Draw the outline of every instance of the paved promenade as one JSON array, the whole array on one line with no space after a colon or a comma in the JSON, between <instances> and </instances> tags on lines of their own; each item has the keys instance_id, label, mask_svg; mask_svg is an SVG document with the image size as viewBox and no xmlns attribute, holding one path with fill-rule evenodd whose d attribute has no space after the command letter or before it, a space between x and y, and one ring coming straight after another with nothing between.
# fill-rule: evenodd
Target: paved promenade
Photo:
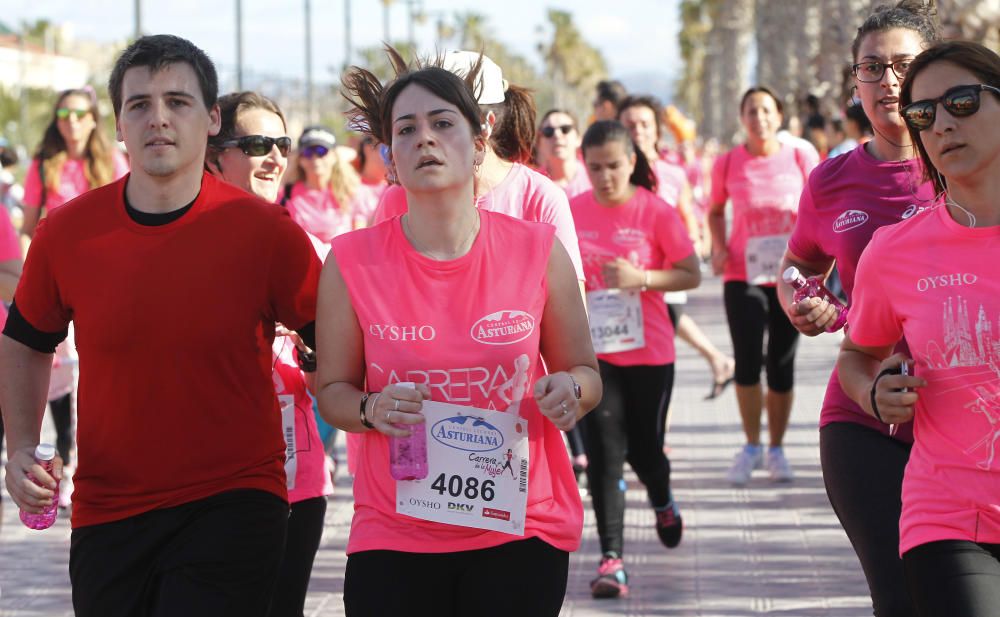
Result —
<instances>
[{"instance_id":1,"label":"paved promenade","mask_svg":"<svg viewBox=\"0 0 1000 617\"><path fill-rule=\"evenodd\" d=\"M600 556L592 513L585 499L586 523L582 548L572 556L567 599L562 613L563 617L588 617L600 615L740 617L757 615L855 617L871 615L870 602L858 562L826 499L819 464L817 422L820 403L840 339L831 335L801 341L797 371L797 396L785 448L798 477L789 485L773 485L760 470L746 488L732 488L725 480L725 473L742 439L732 388L716 401L703 401L710 379L706 364L679 341L677 383L674 392L669 442L674 472L674 492L684 516L685 530L681 546L668 552L657 540L643 489L630 473L626 522L625 560L633 592L626 600L591 600L588 585ZM32 532L20 525L16 509L5 494L0 509L0 617L50 617L72 615L67 571L69 528L64 519L48 532ZM345 544L352 512L349 477L340 475L329 507L322 546L317 557L306 607L307 617L343 616L342 595ZM729 349L729 340L721 303L721 283L711 278L692 297L687 310L720 348Z\"/></svg>"}]
</instances>

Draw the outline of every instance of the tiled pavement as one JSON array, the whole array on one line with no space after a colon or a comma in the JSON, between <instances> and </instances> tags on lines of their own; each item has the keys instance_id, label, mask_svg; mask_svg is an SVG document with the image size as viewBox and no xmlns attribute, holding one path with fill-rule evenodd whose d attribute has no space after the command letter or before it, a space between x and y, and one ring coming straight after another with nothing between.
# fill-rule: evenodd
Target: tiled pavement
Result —
<instances>
[{"instance_id":1,"label":"tiled pavement","mask_svg":"<svg viewBox=\"0 0 1000 617\"><path fill-rule=\"evenodd\" d=\"M669 439L674 472L674 490L685 520L684 540L679 547L669 552L658 543L643 489L630 474L626 520L626 565L633 591L627 600L591 600L588 583L595 569L599 551L588 502L583 545L573 557L563 617L587 617L600 615L715 616L737 617L759 615L858 617L871 614L866 586L855 557L827 501L821 481L816 430L819 406L840 338L829 336L801 341L797 371L797 397L785 448L798 476L790 485L772 485L760 471L746 488L736 489L725 483L725 472L742 439L732 388L713 403L701 400L710 384L706 364L680 342ZM42 617L72 615L67 570L69 531L65 520L48 532L31 532L22 526L8 497L0 507L0 617ZM317 557L306 607L306 616L327 617L342 615L343 554L351 515L349 479L341 475L328 511L323 544ZM693 295L687 309L715 343L727 350L729 341L721 305L721 283L711 278Z\"/></svg>"}]
</instances>

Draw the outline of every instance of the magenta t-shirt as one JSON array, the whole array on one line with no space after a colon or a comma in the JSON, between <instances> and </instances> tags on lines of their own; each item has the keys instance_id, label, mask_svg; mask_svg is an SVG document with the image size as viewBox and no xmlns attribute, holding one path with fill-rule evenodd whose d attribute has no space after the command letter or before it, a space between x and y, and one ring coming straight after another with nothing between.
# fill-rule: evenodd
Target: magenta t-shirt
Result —
<instances>
[{"instance_id":1,"label":"magenta t-shirt","mask_svg":"<svg viewBox=\"0 0 1000 617\"><path fill-rule=\"evenodd\" d=\"M515 163L505 178L488 193L477 200L477 207L527 221L548 223L556 227L556 235L567 251L580 279L584 279L578 243L566 193L550 179L522 164ZM407 212L406 190L397 184L388 188L383 195L373 218L373 224L377 224Z\"/></svg>"},{"instance_id":2,"label":"magenta t-shirt","mask_svg":"<svg viewBox=\"0 0 1000 617\"><path fill-rule=\"evenodd\" d=\"M1000 227L969 228L954 221L942 205L894 225L877 230L859 262L849 323L851 340L862 346L890 346L905 337L915 361L915 373L929 384L920 389L913 422L914 443L904 475L900 527L900 554L925 543L942 540L963 540L982 543L1000 543L1000 393L1000 281L995 268L1000 259Z\"/></svg>"},{"instance_id":3,"label":"magenta t-shirt","mask_svg":"<svg viewBox=\"0 0 1000 617\"><path fill-rule=\"evenodd\" d=\"M671 269L675 263L693 254L693 245L675 209L646 189L639 187L631 200L617 207L603 206L596 201L591 190L571 200L571 208L577 227L584 267L586 291L606 289L602 273L602 265L620 256L642 269ZM645 345L639 349L598 355L599 359L620 366L669 364L675 361L674 332L663 298L663 291L641 291L641 301Z\"/></svg>"},{"instance_id":4,"label":"magenta t-shirt","mask_svg":"<svg viewBox=\"0 0 1000 617\"><path fill-rule=\"evenodd\" d=\"M586 170L583 161L579 161L577 167L577 173L561 188L565 191L567 198L571 200L577 196L589 191L593 189L592 185Z\"/></svg>"},{"instance_id":5,"label":"magenta t-shirt","mask_svg":"<svg viewBox=\"0 0 1000 617\"><path fill-rule=\"evenodd\" d=\"M746 246L749 238L790 234L795 224L799 198L809 174L818 163L818 158L804 151L782 143L778 151L768 156L754 156L742 145L719 157L713 166L711 201L714 207L722 207L731 198L733 207L732 227L727 240L728 257L724 269L724 281L746 281Z\"/></svg>"},{"instance_id":6,"label":"magenta t-shirt","mask_svg":"<svg viewBox=\"0 0 1000 617\"><path fill-rule=\"evenodd\" d=\"M329 243L334 237L353 230L368 226L371 221L374 209L377 204L377 191L361 184L346 208L342 207L329 189L310 189L302 182L298 182L293 185L290 196L285 205L294 221L306 231L325 243Z\"/></svg>"},{"instance_id":7,"label":"magenta t-shirt","mask_svg":"<svg viewBox=\"0 0 1000 617\"><path fill-rule=\"evenodd\" d=\"M54 209L92 189L85 175L85 161L81 159L67 159L61 169L59 189L54 191L50 188L46 190L45 203L45 209L50 212ZM37 208L41 206L42 192L42 186L38 158L33 158L29 166L24 185L24 203L26 207ZM117 150L112 150L113 168L113 180L118 180L129 172L129 164L125 157Z\"/></svg>"},{"instance_id":8,"label":"magenta t-shirt","mask_svg":"<svg viewBox=\"0 0 1000 617\"><path fill-rule=\"evenodd\" d=\"M840 281L847 295L849 306L854 290L854 273L862 252L877 229L907 219L934 204L934 186L922 179L923 169L918 158L907 161L880 161L867 152L864 146L859 146L846 154L825 160L813 171L799 201L799 217L788 243L788 251L804 261L821 261L836 260ZM888 435L889 427L866 413L843 391L835 368L827 386L819 422L820 428L832 422L855 422ZM908 423L895 432L894 438L909 442L914 439Z\"/></svg>"},{"instance_id":9,"label":"magenta t-shirt","mask_svg":"<svg viewBox=\"0 0 1000 617\"><path fill-rule=\"evenodd\" d=\"M547 267L555 237L551 225L526 222L486 210L480 210L481 229L467 254L454 260L436 261L416 251L405 237L399 216L372 227L335 238L331 253L337 261L363 335L367 390L377 392L392 384L409 381L428 386L435 401L520 414L528 422L529 468L525 537L536 537L561 550L574 551L580 545L583 517L582 505L561 431L540 413L532 395L534 383L542 374L539 347L548 290ZM355 511L346 553L380 550L434 553L482 549L521 539L511 534L427 521L396 513L396 485L389 473L389 439L378 431L362 433L354 483ZM481 334L476 324L517 321L523 334L516 338Z\"/></svg>"},{"instance_id":10,"label":"magenta t-shirt","mask_svg":"<svg viewBox=\"0 0 1000 617\"><path fill-rule=\"evenodd\" d=\"M683 168L675 164L663 159L659 159L652 162L652 167L657 179L657 195L668 204L675 208L678 206L682 192L687 184L687 175Z\"/></svg>"},{"instance_id":11,"label":"magenta t-shirt","mask_svg":"<svg viewBox=\"0 0 1000 617\"><path fill-rule=\"evenodd\" d=\"M17 259L21 259L21 249L18 236L10 220L9 215L5 207L0 206L0 262ZM0 331L4 327L7 316L7 311L4 305L0 302Z\"/></svg>"}]
</instances>

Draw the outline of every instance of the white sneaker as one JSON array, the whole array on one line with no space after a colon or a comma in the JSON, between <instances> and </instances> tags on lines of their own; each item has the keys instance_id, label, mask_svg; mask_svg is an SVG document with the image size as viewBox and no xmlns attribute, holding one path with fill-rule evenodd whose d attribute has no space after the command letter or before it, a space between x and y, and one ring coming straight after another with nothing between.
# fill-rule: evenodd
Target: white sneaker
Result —
<instances>
[{"instance_id":1,"label":"white sneaker","mask_svg":"<svg viewBox=\"0 0 1000 617\"><path fill-rule=\"evenodd\" d=\"M768 449L766 464L770 477L773 482L791 482L794 478L794 474L787 459L784 454L783 449Z\"/></svg>"},{"instance_id":2,"label":"white sneaker","mask_svg":"<svg viewBox=\"0 0 1000 617\"><path fill-rule=\"evenodd\" d=\"M748 482L754 469L758 469L762 467L763 461L763 449L759 448L755 453L748 447L744 447L739 450L727 475L729 482L737 486L745 486Z\"/></svg>"}]
</instances>

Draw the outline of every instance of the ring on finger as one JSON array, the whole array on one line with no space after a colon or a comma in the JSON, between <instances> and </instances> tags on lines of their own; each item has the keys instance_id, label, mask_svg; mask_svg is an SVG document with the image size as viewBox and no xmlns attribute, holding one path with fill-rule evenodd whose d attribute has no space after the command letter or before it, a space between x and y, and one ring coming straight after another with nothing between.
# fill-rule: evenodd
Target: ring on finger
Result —
<instances>
[{"instance_id":1,"label":"ring on finger","mask_svg":"<svg viewBox=\"0 0 1000 617\"><path fill-rule=\"evenodd\" d=\"M567 405L565 401L560 401L560 405L563 411L562 415L565 415L569 413L569 410Z\"/></svg>"},{"instance_id":2,"label":"ring on finger","mask_svg":"<svg viewBox=\"0 0 1000 617\"><path fill-rule=\"evenodd\" d=\"M398 411L399 409L399 405L400 401L399 399L395 399L394 408L393 406L393 411Z\"/></svg>"}]
</instances>

